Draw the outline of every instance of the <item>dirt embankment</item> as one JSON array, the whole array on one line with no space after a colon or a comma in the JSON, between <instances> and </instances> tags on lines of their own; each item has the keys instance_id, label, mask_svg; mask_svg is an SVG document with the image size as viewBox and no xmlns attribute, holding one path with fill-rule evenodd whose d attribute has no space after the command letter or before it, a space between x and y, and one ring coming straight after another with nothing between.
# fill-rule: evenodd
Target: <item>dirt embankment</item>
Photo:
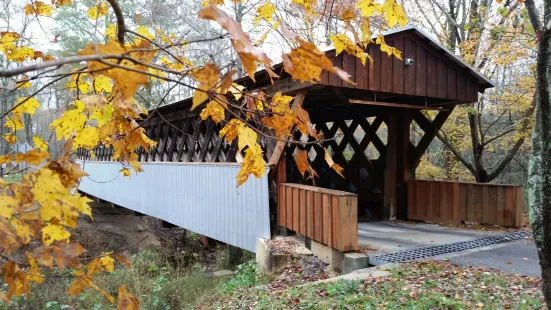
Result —
<instances>
[{"instance_id":1,"label":"dirt embankment","mask_svg":"<svg viewBox=\"0 0 551 310\"><path fill-rule=\"evenodd\" d=\"M179 267L190 268L197 264L201 265L206 271L213 271L220 268L224 269L234 267L227 264L227 253L225 244L213 242L205 249L202 245L201 236L181 228L162 228L160 220L149 216L135 216L131 210L119 207L114 207L109 203L92 202L93 220L83 215L79 220L79 226L73 233L72 240L81 243L88 251L87 256L97 256L103 252L112 251L118 252L128 257L152 246L157 247L164 257ZM243 261L251 258L243 256Z\"/></svg>"}]
</instances>

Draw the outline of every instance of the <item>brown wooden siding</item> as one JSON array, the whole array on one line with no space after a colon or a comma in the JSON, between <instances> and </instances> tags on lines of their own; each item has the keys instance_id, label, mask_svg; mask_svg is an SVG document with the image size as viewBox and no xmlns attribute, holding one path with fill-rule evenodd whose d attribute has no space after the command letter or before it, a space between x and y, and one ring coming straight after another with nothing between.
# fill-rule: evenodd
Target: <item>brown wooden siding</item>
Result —
<instances>
[{"instance_id":1,"label":"brown wooden siding","mask_svg":"<svg viewBox=\"0 0 551 310\"><path fill-rule=\"evenodd\" d=\"M373 64L368 61L364 67L359 59L343 51L337 58L333 50L326 55L332 60L335 66L342 68L351 74L351 79L358 84L353 85L343 81L334 74L329 74L326 70L322 73L321 84L399 94L454 100L460 102L473 102L478 101L477 82L467 73L467 69L461 68L432 47L421 41L413 34L403 34L394 37L390 36L385 38L388 45L393 46L401 51L403 59L410 58L414 60L414 65L406 66L403 60L388 56L380 51L379 45L371 44L366 50L373 59Z\"/></svg>"},{"instance_id":2,"label":"brown wooden siding","mask_svg":"<svg viewBox=\"0 0 551 310\"><path fill-rule=\"evenodd\" d=\"M298 184L280 183L278 190L278 225L292 230L306 237L341 251L353 251L358 249L357 206L357 194Z\"/></svg>"},{"instance_id":3,"label":"brown wooden siding","mask_svg":"<svg viewBox=\"0 0 551 310\"><path fill-rule=\"evenodd\" d=\"M487 224L520 227L522 218L522 187L516 186L438 181L420 180L409 180L408 185L408 219L458 224L464 221L475 222Z\"/></svg>"}]
</instances>

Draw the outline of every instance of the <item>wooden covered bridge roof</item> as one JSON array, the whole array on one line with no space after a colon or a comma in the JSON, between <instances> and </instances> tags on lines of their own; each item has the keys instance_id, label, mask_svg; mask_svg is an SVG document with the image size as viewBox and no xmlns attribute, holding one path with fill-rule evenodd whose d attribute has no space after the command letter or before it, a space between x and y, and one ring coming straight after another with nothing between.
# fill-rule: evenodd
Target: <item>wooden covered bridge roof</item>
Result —
<instances>
[{"instance_id":1,"label":"wooden covered bridge roof","mask_svg":"<svg viewBox=\"0 0 551 310\"><path fill-rule=\"evenodd\" d=\"M366 51L374 60L372 64L362 65L360 59L345 52L335 56L335 50L326 51L326 55L337 66L348 72L356 85L349 84L333 74L323 70L320 83L315 84L293 81L280 64L274 65L274 70L281 77L272 85L265 69L255 73L255 82L247 76L235 81L250 90L264 90L268 95L280 91L291 94L306 88L310 89L304 107L308 110L312 109L312 100L316 100L316 108L332 109L348 105L351 99L388 103L436 107L477 102L479 93L494 86L492 82L453 53L437 42L416 26L408 26L403 28L395 29L383 33L385 42L401 51L402 60L382 52L377 44L370 44ZM165 114L184 108L192 104L190 98L160 108L158 112ZM411 65L406 64L406 59L414 60Z\"/></svg>"}]
</instances>

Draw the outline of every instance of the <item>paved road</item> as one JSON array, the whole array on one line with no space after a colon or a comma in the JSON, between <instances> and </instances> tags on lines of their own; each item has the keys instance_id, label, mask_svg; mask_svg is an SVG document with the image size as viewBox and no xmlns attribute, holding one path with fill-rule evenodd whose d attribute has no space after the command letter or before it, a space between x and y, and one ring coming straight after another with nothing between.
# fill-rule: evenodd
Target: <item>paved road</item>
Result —
<instances>
[{"instance_id":1,"label":"paved road","mask_svg":"<svg viewBox=\"0 0 551 310\"><path fill-rule=\"evenodd\" d=\"M484 248L474 249L464 254L457 252L458 256L448 257L452 262L459 265L469 265L479 267L494 268L508 273L529 276L541 277L541 270L536 248L533 240L520 240L518 241L506 243Z\"/></svg>"},{"instance_id":2,"label":"paved road","mask_svg":"<svg viewBox=\"0 0 551 310\"><path fill-rule=\"evenodd\" d=\"M376 250L375 254L371 251L370 255L392 253L420 247L453 243L456 242L472 240L484 237L499 235L503 233L502 231L490 231L441 226L436 224L419 223L415 224L391 221L382 221L380 222L358 223L358 240L360 245Z\"/></svg>"}]
</instances>

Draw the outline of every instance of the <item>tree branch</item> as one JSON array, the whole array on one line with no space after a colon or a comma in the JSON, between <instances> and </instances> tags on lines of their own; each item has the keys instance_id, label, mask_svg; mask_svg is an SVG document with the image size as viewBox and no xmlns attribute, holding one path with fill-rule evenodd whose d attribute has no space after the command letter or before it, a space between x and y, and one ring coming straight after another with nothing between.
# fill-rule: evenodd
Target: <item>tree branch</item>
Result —
<instances>
[{"instance_id":1,"label":"tree branch","mask_svg":"<svg viewBox=\"0 0 551 310\"><path fill-rule=\"evenodd\" d=\"M476 172L472 164L467 161L459 152L447 139L439 130L436 134L436 135L442 142L467 169L474 175L476 175Z\"/></svg>"},{"instance_id":2,"label":"tree branch","mask_svg":"<svg viewBox=\"0 0 551 310\"><path fill-rule=\"evenodd\" d=\"M521 138L515 143L514 147L510 150L506 156L496 168L491 171L488 176L488 182L489 182L496 178L502 171L510 162L514 157L522 145L525 139L526 138Z\"/></svg>"},{"instance_id":3,"label":"tree branch","mask_svg":"<svg viewBox=\"0 0 551 310\"><path fill-rule=\"evenodd\" d=\"M525 0L525 6L527 10L531 23L536 33L541 30L543 29L542 24L539 17L540 15L535 3L534 0Z\"/></svg>"},{"instance_id":4,"label":"tree branch","mask_svg":"<svg viewBox=\"0 0 551 310\"><path fill-rule=\"evenodd\" d=\"M481 146L483 146L483 147L491 143L491 142L496 140L516 130L514 129L510 129L506 131L484 142Z\"/></svg>"},{"instance_id":5,"label":"tree branch","mask_svg":"<svg viewBox=\"0 0 551 310\"><path fill-rule=\"evenodd\" d=\"M123 13L120 7L116 1L117 0L106 0L111 6L112 7L116 17L117 23L117 36L118 40L121 45L124 45L124 34L126 30L125 25L123 14Z\"/></svg>"}]
</instances>

